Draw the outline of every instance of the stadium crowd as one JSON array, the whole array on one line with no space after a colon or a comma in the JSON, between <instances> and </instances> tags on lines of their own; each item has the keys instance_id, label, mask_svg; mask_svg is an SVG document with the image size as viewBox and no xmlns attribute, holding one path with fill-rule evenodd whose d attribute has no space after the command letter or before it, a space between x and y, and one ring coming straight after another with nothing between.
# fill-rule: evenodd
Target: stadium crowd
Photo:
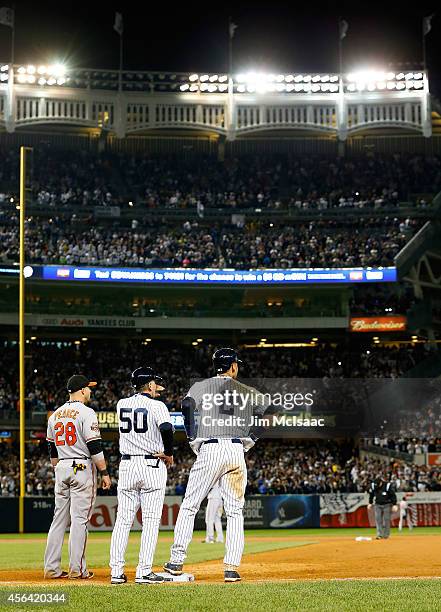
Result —
<instances>
[{"instance_id":1,"label":"stadium crowd","mask_svg":"<svg viewBox=\"0 0 441 612\"><path fill-rule=\"evenodd\" d=\"M381 206L396 206L399 201L408 200L412 194L435 193L441 189L441 161L438 156L426 156L398 153L391 155L368 153L348 158L282 154L233 157L221 162L213 157L198 155L135 155L105 151L100 153L90 150L65 150L42 144L33 157L32 200L42 207L95 206L126 205L129 198L149 208L165 208L196 209L201 212L206 207L239 209L253 206L275 208L291 205L300 209L321 210L332 207L375 208ZM18 195L11 186L18 183L18 157L16 149L5 149L0 152L0 203ZM418 205L427 206L427 200L419 196Z\"/></svg>"},{"instance_id":2,"label":"stadium crowd","mask_svg":"<svg viewBox=\"0 0 441 612\"><path fill-rule=\"evenodd\" d=\"M92 396L91 406L96 410L114 410L118 399L133 394L130 382L130 372L142 363L154 363L157 370L167 380L163 398L170 410L178 410L184 393L189 389L191 379L211 376L211 356L215 347L209 343L196 346L155 341L146 346L139 340L130 340L126 342L94 341L89 340L81 344L37 341L30 343L27 349L27 406L30 411L44 412L62 404L67 398L65 388L66 381L73 372L86 373L99 383ZM388 347L379 345L362 350L358 344L343 344L319 343L316 347L271 349L249 348L240 351L244 362L243 377L248 378L347 378L352 379L397 378L428 356L428 345L422 344ZM5 341L0 359L0 409L7 413L15 413L18 398L17 345ZM57 369L52 368L54 363L58 364Z\"/></svg>"},{"instance_id":3,"label":"stadium crowd","mask_svg":"<svg viewBox=\"0 0 441 612\"><path fill-rule=\"evenodd\" d=\"M257 222L241 226L217 222L210 224L195 221L176 224L156 222L152 225L144 223L133 230L117 225L102 225L95 227L88 224L78 227L74 220L68 221L57 217L46 220L31 216L26 227L26 247L28 263L45 264L157 267L208 267L245 269L262 268L344 267L361 266L388 266L393 264L394 257L408 241L420 225L420 220L408 218L403 220L393 217L360 219L354 224L352 220L327 221L321 220L291 225ZM0 218L0 263L14 263L18 262L18 219L15 214Z\"/></svg>"},{"instance_id":4,"label":"stadium crowd","mask_svg":"<svg viewBox=\"0 0 441 612\"><path fill-rule=\"evenodd\" d=\"M365 492L372 481L381 474L388 481L392 482L397 491L421 492L441 489L441 471L439 467L419 466L396 459L384 460L369 456L361 457L358 449L354 449L350 443L340 444L322 441L277 442L261 439L246 455L248 474L247 494L261 494L265 495L295 493L303 494ZM26 495L53 495L54 477L45 442L28 444L26 452ZM167 494L184 495L190 468L196 457L185 443L178 443L174 449L175 465L168 471ZM0 443L0 483L2 496L14 496L18 494L19 483L18 453L16 448ZM105 450L112 482L111 494L116 494L118 475L119 455L117 443L105 442Z\"/></svg>"}]
</instances>

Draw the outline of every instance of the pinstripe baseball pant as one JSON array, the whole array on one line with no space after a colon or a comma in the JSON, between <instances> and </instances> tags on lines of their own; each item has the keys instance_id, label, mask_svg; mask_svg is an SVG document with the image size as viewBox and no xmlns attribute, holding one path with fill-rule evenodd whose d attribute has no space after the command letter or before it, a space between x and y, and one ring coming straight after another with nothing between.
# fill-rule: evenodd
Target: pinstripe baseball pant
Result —
<instances>
[{"instance_id":1,"label":"pinstripe baseball pant","mask_svg":"<svg viewBox=\"0 0 441 612\"><path fill-rule=\"evenodd\" d=\"M141 577L147 575L151 572L158 534L164 499L167 474L166 466L162 461L154 459L146 459L142 456L132 456L130 460L121 460L119 468L118 495L118 503L117 516L111 539L110 558L111 575L116 577L123 574L125 565L125 553L127 546L129 534L137 511L141 506L142 516L142 532L138 566L136 570L136 577Z\"/></svg>"},{"instance_id":2,"label":"pinstripe baseball pant","mask_svg":"<svg viewBox=\"0 0 441 612\"><path fill-rule=\"evenodd\" d=\"M184 499L180 508L175 528L174 542L171 548L170 562L181 564L185 559L188 546L192 538L195 516L202 502L207 496L215 483L219 482L227 520L226 535L226 553L224 559L225 565L240 566L244 543L243 511L247 474L243 445L239 443L234 443L229 439L219 439L217 443L206 443L202 445L196 460L190 471L189 478Z\"/></svg>"}]
</instances>

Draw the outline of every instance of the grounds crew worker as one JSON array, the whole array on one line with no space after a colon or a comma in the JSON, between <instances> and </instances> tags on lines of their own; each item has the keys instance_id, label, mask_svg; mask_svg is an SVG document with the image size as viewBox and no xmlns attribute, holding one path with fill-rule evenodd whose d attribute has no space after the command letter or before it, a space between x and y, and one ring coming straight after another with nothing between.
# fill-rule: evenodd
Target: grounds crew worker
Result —
<instances>
[{"instance_id":1,"label":"grounds crew worker","mask_svg":"<svg viewBox=\"0 0 441 612\"><path fill-rule=\"evenodd\" d=\"M88 532L87 528L96 498L97 469L101 475L103 489L110 489L111 483L106 466L97 416L94 410L86 405L90 402L91 388L97 384L82 375L74 375L67 381L68 400L51 415L48 421L47 438L52 465L55 469L55 508L53 520L48 535L44 561L44 578L54 578L87 579L93 577L93 573L86 568L85 552ZM61 571L61 554L65 530L70 522L69 551L69 573Z\"/></svg>"},{"instance_id":2,"label":"grounds crew worker","mask_svg":"<svg viewBox=\"0 0 441 612\"><path fill-rule=\"evenodd\" d=\"M397 497L391 482L387 482L381 474L371 485L369 491L369 499L368 510L372 507L373 502L375 502L375 519L377 534L376 539L387 539L390 534L391 511L397 512Z\"/></svg>"}]
</instances>

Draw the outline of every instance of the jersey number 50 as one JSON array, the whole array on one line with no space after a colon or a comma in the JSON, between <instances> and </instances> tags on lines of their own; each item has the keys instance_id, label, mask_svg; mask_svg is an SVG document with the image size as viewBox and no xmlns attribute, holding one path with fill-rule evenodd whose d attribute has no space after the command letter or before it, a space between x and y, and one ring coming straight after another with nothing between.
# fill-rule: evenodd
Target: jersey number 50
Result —
<instances>
[{"instance_id":1,"label":"jersey number 50","mask_svg":"<svg viewBox=\"0 0 441 612\"><path fill-rule=\"evenodd\" d=\"M121 433L128 433L132 431L132 429L137 433L143 433L147 432L148 428L147 418L148 414L148 409L139 407L134 410L130 408L121 408L119 415L119 420L120 424L119 429Z\"/></svg>"}]
</instances>

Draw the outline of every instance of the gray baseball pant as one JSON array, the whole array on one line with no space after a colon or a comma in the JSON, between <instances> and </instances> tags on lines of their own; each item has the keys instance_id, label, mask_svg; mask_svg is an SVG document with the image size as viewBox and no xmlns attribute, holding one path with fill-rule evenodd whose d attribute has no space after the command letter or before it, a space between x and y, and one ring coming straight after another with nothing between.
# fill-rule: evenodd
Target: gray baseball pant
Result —
<instances>
[{"instance_id":1,"label":"gray baseball pant","mask_svg":"<svg viewBox=\"0 0 441 612\"><path fill-rule=\"evenodd\" d=\"M55 507L53 520L48 534L47 543L44 559L44 567L45 573L50 573L54 576L61 574L61 555L65 532L70 522L69 548L69 573L81 576L87 575L85 552L88 532L87 526L92 513L96 497L96 469L90 459L79 459L75 460L77 464L86 464L86 469L75 474L72 465L73 459L59 461L55 468Z\"/></svg>"},{"instance_id":2,"label":"gray baseball pant","mask_svg":"<svg viewBox=\"0 0 441 612\"><path fill-rule=\"evenodd\" d=\"M375 505L375 518L377 534L377 537L385 538L389 537L390 533L391 509L391 504L386 504L382 505Z\"/></svg>"}]
</instances>

